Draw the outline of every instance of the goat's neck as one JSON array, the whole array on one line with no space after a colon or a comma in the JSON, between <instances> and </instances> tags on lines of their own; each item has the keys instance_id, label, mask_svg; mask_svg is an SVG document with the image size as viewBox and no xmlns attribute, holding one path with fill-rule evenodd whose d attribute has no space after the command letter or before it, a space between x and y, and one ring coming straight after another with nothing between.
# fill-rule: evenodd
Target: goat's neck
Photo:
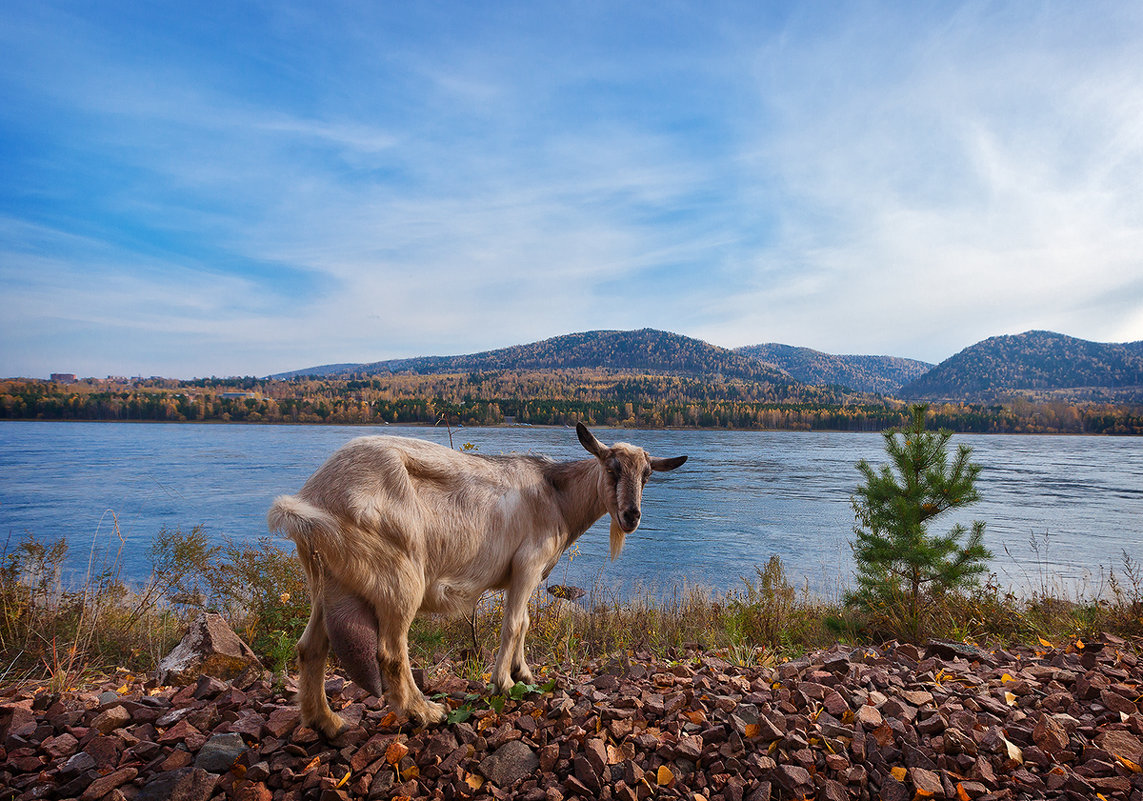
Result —
<instances>
[{"instance_id":1,"label":"goat's neck","mask_svg":"<svg viewBox=\"0 0 1143 801\"><path fill-rule=\"evenodd\" d=\"M557 503L567 531L568 538L565 547L573 542L606 513L607 509L601 491L600 464L596 458L557 464L548 472L548 480L554 490Z\"/></svg>"}]
</instances>

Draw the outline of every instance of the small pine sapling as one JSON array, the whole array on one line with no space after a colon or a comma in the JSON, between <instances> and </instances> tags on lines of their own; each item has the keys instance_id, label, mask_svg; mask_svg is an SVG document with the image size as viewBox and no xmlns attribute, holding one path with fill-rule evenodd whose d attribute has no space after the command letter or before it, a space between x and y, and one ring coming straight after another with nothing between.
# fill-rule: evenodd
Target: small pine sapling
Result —
<instances>
[{"instance_id":1,"label":"small pine sapling","mask_svg":"<svg viewBox=\"0 0 1143 801\"><path fill-rule=\"evenodd\" d=\"M960 444L950 465L947 447L952 434L948 430L926 431L926 405L911 406L911 425L884 433L886 451L891 463L876 470L863 458L856 466L865 479L852 498L855 519L853 548L858 589L846 598L851 604L868 609L889 609L902 614L914 640L920 637L922 603L927 599L975 583L992 554L983 546L984 522L973 521L970 532L959 523L943 536L928 533L928 522L949 510L967 506L980 499L974 484L982 467L969 461L972 449Z\"/></svg>"}]
</instances>

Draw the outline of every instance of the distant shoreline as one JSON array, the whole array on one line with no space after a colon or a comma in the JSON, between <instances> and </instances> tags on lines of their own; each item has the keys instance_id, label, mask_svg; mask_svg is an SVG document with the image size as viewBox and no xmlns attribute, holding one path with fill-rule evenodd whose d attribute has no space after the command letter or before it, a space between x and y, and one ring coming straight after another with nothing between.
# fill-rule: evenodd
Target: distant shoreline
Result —
<instances>
[{"instance_id":1,"label":"distant shoreline","mask_svg":"<svg viewBox=\"0 0 1143 801\"><path fill-rule=\"evenodd\" d=\"M438 428L447 432L444 426L420 422L374 423L310 422L276 421L173 420L141 420L0 418L0 425L7 423L111 424L188 426L283 427L330 427L392 429L415 428ZM793 428L732 428L713 426L670 426L656 427L634 426L611 426L604 424L591 424L590 429L621 431L703 431L737 433L763 433L784 432L800 434L883 434L891 428L864 431L836 428L797 429ZM1005 432L955 431L953 435L1043 437L1098 437L1102 438L1137 437L1143 434L1080 432ZM473 424L453 428L453 432L476 429L572 429L571 425L541 424L504 424L482 425Z\"/></svg>"}]
</instances>

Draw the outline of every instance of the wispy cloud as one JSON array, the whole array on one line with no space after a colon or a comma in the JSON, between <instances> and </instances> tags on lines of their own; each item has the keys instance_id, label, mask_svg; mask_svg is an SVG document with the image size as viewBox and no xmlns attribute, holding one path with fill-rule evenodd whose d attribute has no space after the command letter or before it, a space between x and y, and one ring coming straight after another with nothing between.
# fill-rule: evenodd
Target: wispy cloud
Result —
<instances>
[{"instance_id":1,"label":"wispy cloud","mask_svg":"<svg viewBox=\"0 0 1143 801\"><path fill-rule=\"evenodd\" d=\"M1143 339L1143 198L1143 92L1136 79L1141 15L1129 6L1060 3L1024 7L870 4L840 9L806 5L716 12L685 4L667 10L538 4L475 9L283 4L242 14L221 6L161 17L126 5L90 14L46 3L11 11L0 32L0 145L11 168L0 190L0 278L9 299L0 372L263 373L317 363L477 350L589 328L662 327L729 345L774 340L845 352L886 352L936 361L985 336L1037 327L1105 340Z\"/></svg>"}]
</instances>

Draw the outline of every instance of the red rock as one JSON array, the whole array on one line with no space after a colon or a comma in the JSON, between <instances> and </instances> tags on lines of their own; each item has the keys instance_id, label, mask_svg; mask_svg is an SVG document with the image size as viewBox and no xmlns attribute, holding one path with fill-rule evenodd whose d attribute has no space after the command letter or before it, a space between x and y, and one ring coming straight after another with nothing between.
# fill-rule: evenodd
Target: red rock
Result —
<instances>
[{"instance_id":1,"label":"red rock","mask_svg":"<svg viewBox=\"0 0 1143 801\"><path fill-rule=\"evenodd\" d=\"M131 715L122 705L118 705L105 710L96 716L92 722L91 726L103 734L109 734L116 729L121 728L131 722Z\"/></svg>"},{"instance_id":2,"label":"red rock","mask_svg":"<svg viewBox=\"0 0 1143 801\"><path fill-rule=\"evenodd\" d=\"M116 788L133 780L138 774L138 770L133 767L126 767L96 779L90 784L80 797L80 801L95 801L102 798Z\"/></svg>"},{"instance_id":3,"label":"red rock","mask_svg":"<svg viewBox=\"0 0 1143 801\"><path fill-rule=\"evenodd\" d=\"M1114 756L1124 757L1137 765L1143 763L1143 744L1138 737L1122 730L1109 730L1096 735L1095 742L1098 746Z\"/></svg>"},{"instance_id":4,"label":"red rock","mask_svg":"<svg viewBox=\"0 0 1143 801\"><path fill-rule=\"evenodd\" d=\"M1041 715L1033 730L1033 739L1037 746L1047 753L1054 756L1058 755L1066 749L1069 743L1068 735L1063 726L1049 715Z\"/></svg>"},{"instance_id":5,"label":"red rock","mask_svg":"<svg viewBox=\"0 0 1143 801\"><path fill-rule=\"evenodd\" d=\"M295 707L278 707L271 712L265 724L266 731L275 738L284 738L300 725L300 711Z\"/></svg>"},{"instance_id":6,"label":"red rock","mask_svg":"<svg viewBox=\"0 0 1143 801\"><path fill-rule=\"evenodd\" d=\"M253 652L230 628L221 616L213 613L203 613L195 620L181 642L159 664L159 681L163 684L177 684L182 685L197 681L203 675L224 679L230 679L238 676L251 667L260 664Z\"/></svg>"},{"instance_id":7,"label":"red rock","mask_svg":"<svg viewBox=\"0 0 1143 801\"><path fill-rule=\"evenodd\" d=\"M44 740L40 747L53 759L63 759L68 757L76 752L78 745L78 740L70 734L65 732L61 735Z\"/></svg>"},{"instance_id":8,"label":"red rock","mask_svg":"<svg viewBox=\"0 0 1143 801\"><path fill-rule=\"evenodd\" d=\"M870 729L876 729L882 725L884 721L880 712L876 707L866 704L862 704L857 710L855 714L856 718L861 724Z\"/></svg>"}]
</instances>

